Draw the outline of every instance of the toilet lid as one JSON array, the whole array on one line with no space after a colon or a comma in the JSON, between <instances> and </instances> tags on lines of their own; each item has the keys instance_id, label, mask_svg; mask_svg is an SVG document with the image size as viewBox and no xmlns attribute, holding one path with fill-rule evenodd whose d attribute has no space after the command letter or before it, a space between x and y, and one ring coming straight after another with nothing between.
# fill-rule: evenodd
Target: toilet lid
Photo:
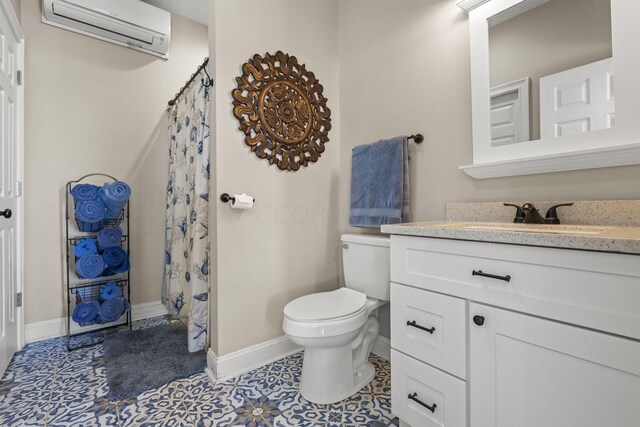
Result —
<instances>
[{"instance_id":1,"label":"toilet lid","mask_svg":"<svg viewBox=\"0 0 640 427\"><path fill-rule=\"evenodd\" d=\"M329 320L348 316L362 310L366 304L366 295L360 292L346 288L341 288L334 291L317 293L301 297L294 300L287 304L284 309L284 313L289 319L301 321Z\"/></svg>"}]
</instances>

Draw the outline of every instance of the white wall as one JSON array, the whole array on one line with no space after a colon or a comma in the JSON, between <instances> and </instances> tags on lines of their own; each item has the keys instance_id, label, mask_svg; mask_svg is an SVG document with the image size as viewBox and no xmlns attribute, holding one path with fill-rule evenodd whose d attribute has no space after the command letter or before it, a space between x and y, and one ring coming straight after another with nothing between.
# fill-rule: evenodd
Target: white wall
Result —
<instances>
[{"instance_id":1,"label":"white wall","mask_svg":"<svg viewBox=\"0 0 640 427\"><path fill-rule=\"evenodd\" d=\"M142 1L171 12L187 18L193 21L198 22L204 25L208 25L208 13L202 13L206 11L208 6L208 0L190 0L186 1L166 0L142 0Z\"/></svg>"},{"instance_id":2,"label":"white wall","mask_svg":"<svg viewBox=\"0 0 640 427\"><path fill-rule=\"evenodd\" d=\"M163 237L168 145L166 103L184 83L208 54L207 30L205 26L174 16L171 57L168 61L41 23L41 1L31 0L22 2L22 24L26 41L25 88L26 92L25 191L25 303L27 323L47 320L64 316L66 307L63 245L64 233L64 188L66 182L96 171L111 174L129 183L133 189L132 206L132 299L135 304L160 300L163 269Z\"/></svg>"},{"instance_id":3,"label":"white wall","mask_svg":"<svg viewBox=\"0 0 640 427\"><path fill-rule=\"evenodd\" d=\"M11 0L11 4L14 11L19 20L21 19L21 0Z\"/></svg>"},{"instance_id":4,"label":"white wall","mask_svg":"<svg viewBox=\"0 0 640 427\"><path fill-rule=\"evenodd\" d=\"M217 203L220 193L247 193L257 198L254 210L232 211L227 204L217 204L217 307L216 318L219 341L211 346L220 356L284 335L281 326L284 306L292 299L309 293L334 289L338 286L338 262L339 256L338 213L340 136L337 0L217 0L209 3L215 7L211 56L215 57L216 91L215 137L216 191L212 190L212 201ZM255 54L274 53L279 50L294 55L312 71L321 82L332 113L332 128L326 148L318 162L296 172L285 172L256 157L245 143L232 112L231 90L235 87L235 78L241 74L241 65Z\"/></svg>"},{"instance_id":5,"label":"white wall","mask_svg":"<svg viewBox=\"0 0 640 427\"><path fill-rule=\"evenodd\" d=\"M475 181L459 170L458 166L472 163L471 110L468 18L451 0L342 0L340 4L341 127L340 232L371 232L367 230L349 227L348 219L351 149L356 145L391 136L421 132L427 138L421 146L411 145L411 197L414 220L444 219L446 202L468 201L640 199L640 166L632 166Z\"/></svg>"}]
</instances>

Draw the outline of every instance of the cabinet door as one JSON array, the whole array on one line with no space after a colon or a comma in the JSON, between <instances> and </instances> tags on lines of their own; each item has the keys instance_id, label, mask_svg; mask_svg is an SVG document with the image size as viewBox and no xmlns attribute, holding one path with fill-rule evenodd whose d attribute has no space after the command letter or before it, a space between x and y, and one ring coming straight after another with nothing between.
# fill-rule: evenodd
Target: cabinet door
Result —
<instances>
[{"instance_id":1,"label":"cabinet door","mask_svg":"<svg viewBox=\"0 0 640 427\"><path fill-rule=\"evenodd\" d=\"M628 427L640 425L640 342L634 341L509 311L477 304L470 304L470 418L472 427L541 427L600 427L605 426Z\"/></svg>"}]
</instances>

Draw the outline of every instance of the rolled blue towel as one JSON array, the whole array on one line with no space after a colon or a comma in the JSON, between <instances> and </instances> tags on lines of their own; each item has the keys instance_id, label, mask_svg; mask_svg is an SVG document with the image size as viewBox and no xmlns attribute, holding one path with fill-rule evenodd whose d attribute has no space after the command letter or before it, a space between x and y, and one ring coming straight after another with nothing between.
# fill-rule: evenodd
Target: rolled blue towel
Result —
<instances>
[{"instance_id":1,"label":"rolled blue towel","mask_svg":"<svg viewBox=\"0 0 640 427\"><path fill-rule=\"evenodd\" d=\"M111 299L118 298L122 297L122 292L121 288L117 284L117 283L112 281L103 286L100 293L102 302Z\"/></svg>"},{"instance_id":2,"label":"rolled blue towel","mask_svg":"<svg viewBox=\"0 0 640 427\"><path fill-rule=\"evenodd\" d=\"M78 258L87 255L94 254L98 254L98 248L95 241L92 239L82 239L77 242L74 247L74 255Z\"/></svg>"},{"instance_id":3,"label":"rolled blue towel","mask_svg":"<svg viewBox=\"0 0 640 427\"><path fill-rule=\"evenodd\" d=\"M91 224L96 224L105 219L105 209L103 205L96 201L81 201L76 205L75 212L75 216L78 221ZM87 231L86 229L81 231Z\"/></svg>"},{"instance_id":4,"label":"rolled blue towel","mask_svg":"<svg viewBox=\"0 0 640 427\"><path fill-rule=\"evenodd\" d=\"M124 205L117 204L114 208L112 205L111 209L106 206L104 200L104 192L103 188L99 188L97 194L97 199L105 208L105 218L110 220L119 219ZM105 186L107 185L109 184L105 184Z\"/></svg>"},{"instance_id":5,"label":"rolled blue towel","mask_svg":"<svg viewBox=\"0 0 640 427\"><path fill-rule=\"evenodd\" d=\"M130 304L124 298L120 297L106 300L100 305L100 313L99 315L102 321L107 322L112 322L117 320L124 314L130 310Z\"/></svg>"},{"instance_id":6,"label":"rolled blue towel","mask_svg":"<svg viewBox=\"0 0 640 427\"><path fill-rule=\"evenodd\" d=\"M104 270L106 266L102 256L98 254L90 254L80 257L76 262L75 270L79 277L83 279L93 279L101 275Z\"/></svg>"},{"instance_id":7,"label":"rolled blue towel","mask_svg":"<svg viewBox=\"0 0 640 427\"><path fill-rule=\"evenodd\" d=\"M91 184L76 184L71 190L71 195L73 196L75 204L81 201L97 201L98 187Z\"/></svg>"},{"instance_id":8,"label":"rolled blue towel","mask_svg":"<svg viewBox=\"0 0 640 427\"><path fill-rule=\"evenodd\" d=\"M113 247L120 246L122 238L122 232L121 228L117 227L111 227L100 230L97 237L98 247L101 252L108 248Z\"/></svg>"},{"instance_id":9,"label":"rolled blue towel","mask_svg":"<svg viewBox=\"0 0 640 427\"><path fill-rule=\"evenodd\" d=\"M105 219L110 220L117 220L120 218L122 210L113 211L111 210L106 210L105 213Z\"/></svg>"},{"instance_id":10,"label":"rolled blue towel","mask_svg":"<svg viewBox=\"0 0 640 427\"><path fill-rule=\"evenodd\" d=\"M117 219L119 216L121 211L127 203L131 194L131 189L125 182L117 181L110 184L106 184L103 186L99 196L106 210L106 215L107 219Z\"/></svg>"},{"instance_id":11,"label":"rolled blue towel","mask_svg":"<svg viewBox=\"0 0 640 427\"><path fill-rule=\"evenodd\" d=\"M96 301L85 301L87 302L82 302L77 305L76 306L72 314L72 319L76 322L82 326L85 326L94 323L97 319L100 313L100 304Z\"/></svg>"},{"instance_id":12,"label":"rolled blue towel","mask_svg":"<svg viewBox=\"0 0 640 427\"><path fill-rule=\"evenodd\" d=\"M113 273L122 273L128 271L130 267L129 257L126 251L120 247L113 247L105 249L102 256L105 263L108 267Z\"/></svg>"}]
</instances>

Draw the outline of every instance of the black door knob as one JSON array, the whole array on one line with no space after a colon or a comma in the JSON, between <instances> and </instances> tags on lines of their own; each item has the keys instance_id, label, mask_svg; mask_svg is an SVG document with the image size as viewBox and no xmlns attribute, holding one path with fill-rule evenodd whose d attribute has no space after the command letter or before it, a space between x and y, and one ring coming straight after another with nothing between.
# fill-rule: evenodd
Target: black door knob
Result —
<instances>
[{"instance_id":1,"label":"black door knob","mask_svg":"<svg viewBox=\"0 0 640 427\"><path fill-rule=\"evenodd\" d=\"M8 219L11 218L12 214L12 213L11 209L5 209L4 211L0 211L0 216L3 216Z\"/></svg>"},{"instance_id":2,"label":"black door knob","mask_svg":"<svg viewBox=\"0 0 640 427\"><path fill-rule=\"evenodd\" d=\"M485 320L484 316L476 315L473 317L473 321L477 326L481 326L484 324Z\"/></svg>"}]
</instances>

